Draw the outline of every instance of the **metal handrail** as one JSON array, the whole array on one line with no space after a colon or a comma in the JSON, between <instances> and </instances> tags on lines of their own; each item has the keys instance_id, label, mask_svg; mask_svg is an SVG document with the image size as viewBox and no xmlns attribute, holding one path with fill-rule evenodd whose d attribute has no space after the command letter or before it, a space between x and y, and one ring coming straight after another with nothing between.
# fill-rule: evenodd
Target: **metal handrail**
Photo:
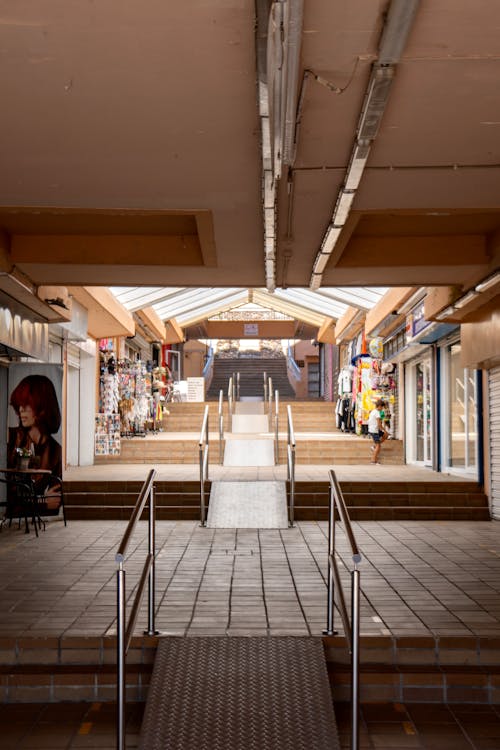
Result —
<instances>
[{"instance_id":1,"label":"metal handrail","mask_svg":"<svg viewBox=\"0 0 500 750\"><path fill-rule=\"evenodd\" d=\"M208 479L209 445L209 406L205 405L204 414L199 441L199 465L200 487L200 526L206 526L206 520L205 484Z\"/></svg>"},{"instance_id":2,"label":"metal handrail","mask_svg":"<svg viewBox=\"0 0 500 750\"><path fill-rule=\"evenodd\" d=\"M270 419L271 417L272 411L273 389L272 379L269 375L268 382L268 413Z\"/></svg>"},{"instance_id":3,"label":"metal handrail","mask_svg":"<svg viewBox=\"0 0 500 750\"><path fill-rule=\"evenodd\" d=\"M155 628L155 524L154 479L157 471L151 469L138 497L128 524L114 560L118 563L117 577L117 750L125 750L125 720L126 676L126 658L135 627L147 579L149 584L148 591L148 624L147 635L157 635ZM130 614L128 626L126 620L126 573L124 568L125 556L128 546L148 499L149 500L148 535L148 551Z\"/></svg>"},{"instance_id":4,"label":"metal handrail","mask_svg":"<svg viewBox=\"0 0 500 750\"><path fill-rule=\"evenodd\" d=\"M239 401L239 372L233 372L230 380L231 388L231 394L233 402Z\"/></svg>"},{"instance_id":5,"label":"metal handrail","mask_svg":"<svg viewBox=\"0 0 500 750\"><path fill-rule=\"evenodd\" d=\"M277 389L275 392L275 405L274 428L274 434L275 432L274 441L275 465L279 465L279 392Z\"/></svg>"},{"instance_id":6,"label":"metal handrail","mask_svg":"<svg viewBox=\"0 0 500 750\"><path fill-rule=\"evenodd\" d=\"M360 618L360 573L357 567L362 559L353 531L348 511L338 482L334 470L329 471L330 480L329 520L328 539L328 588L327 611L327 627L323 634L330 635L335 635L334 624L334 615L335 593L337 589L337 603L344 627L344 631L348 640L351 657L351 750L359 750L359 658ZM335 532L336 510L343 527L352 553L353 569L351 573L351 617L349 618L338 567L335 556Z\"/></svg>"},{"instance_id":7,"label":"metal handrail","mask_svg":"<svg viewBox=\"0 0 500 750\"><path fill-rule=\"evenodd\" d=\"M267 378L267 374L265 371L263 374L263 383L264 399L264 403L267 403L268 396L267 391L268 385Z\"/></svg>"},{"instance_id":8,"label":"metal handrail","mask_svg":"<svg viewBox=\"0 0 500 750\"><path fill-rule=\"evenodd\" d=\"M295 449L296 447L292 415L291 407L289 404L287 407L287 478L290 484L289 520L290 527L294 527L294 512L295 490Z\"/></svg>"},{"instance_id":9,"label":"metal handrail","mask_svg":"<svg viewBox=\"0 0 500 750\"><path fill-rule=\"evenodd\" d=\"M224 396L222 388L219 392L218 419L219 435L219 462L221 466L223 463L223 452L224 430L223 402Z\"/></svg>"},{"instance_id":10,"label":"metal handrail","mask_svg":"<svg viewBox=\"0 0 500 750\"><path fill-rule=\"evenodd\" d=\"M232 377L230 377L228 386L228 390L227 394L228 398L228 429L231 433L232 429L233 403L233 381Z\"/></svg>"}]
</instances>

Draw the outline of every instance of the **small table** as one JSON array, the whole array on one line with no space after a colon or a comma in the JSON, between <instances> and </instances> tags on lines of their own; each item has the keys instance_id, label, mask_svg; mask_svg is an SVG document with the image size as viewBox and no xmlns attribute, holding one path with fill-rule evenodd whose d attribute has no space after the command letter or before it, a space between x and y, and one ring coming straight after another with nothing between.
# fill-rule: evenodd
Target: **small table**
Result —
<instances>
[{"instance_id":1,"label":"small table","mask_svg":"<svg viewBox=\"0 0 500 750\"><path fill-rule=\"evenodd\" d=\"M7 480L11 476L11 485L15 488L16 477L20 477L20 475L26 475L26 480L18 479L19 487L25 488L30 487L31 489L30 497L26 497L20 496L20 501L30 502L31 506L31 513L36 535L38 536L38 530L37 523L40 522L40 529L43 522L37 510L37 497L34 489L33 480L35 475L52 475L51 471L47 469L33 468L0 468L0 473L4 474ZM28 514L25 512L25 533L29 533L28 518ZM7 497L6 505L7 517L9 508L9 498ZM6 519L5 517L2 521L2 526ZM7 489L10 482L7 481Z\"/></svg>"}]
</instances>

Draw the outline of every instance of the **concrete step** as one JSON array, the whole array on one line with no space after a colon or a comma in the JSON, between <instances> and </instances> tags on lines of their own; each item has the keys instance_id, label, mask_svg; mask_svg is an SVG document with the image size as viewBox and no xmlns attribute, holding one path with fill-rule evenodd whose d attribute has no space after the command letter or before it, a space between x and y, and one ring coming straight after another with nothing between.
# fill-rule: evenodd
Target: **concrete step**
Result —
<instances>
[{"instance_id":1,"label":"concrete step","mask_svg":"<svg viewBox=\"0 0 500 750\"><path fill-rule=\"evenodd\" d=\"M341 488L352 520L490 520L488 499L474 482L430 482L426 483L404 482L368 482L341 483ZM68 519L116 518L128 519L141 488L141 482L65 482L65 502ZM158 519L198 519L200 515L200 503L199 482L163 482L157 482L155 495ZM328 520L329 482L303 482L295 483L295 520ZM211 489L211 481L206 481L205 486L207 499ZM287 489L288 504L290 500L288 484Z\"/></svg>"},{"instance_id":2,"label":"concrete step","mask_svg":"<svg viewBox=\"0 0 500 750\"><path fill-rule=\"evenodd\" d=\"M379 703L384 700L399 703L453 703L498 704L500 700L500 666L498 662L498 639L494 637L458 636L389 636L362 636L360 642L360 698L363 703ZM0 655L0 697L3 703L21 703L74 701L111 702L116 700L116 640L114 636L99 636L89 633L86 637L72 636L29 637L24 634L16 638L3 637ZM146 701L159 638L155 636L137 636L132 639L127 666L127 701ZM345 636L326 636L322 639L334 701L350 701L350 659Z\"/></svg>"}]
</instances>

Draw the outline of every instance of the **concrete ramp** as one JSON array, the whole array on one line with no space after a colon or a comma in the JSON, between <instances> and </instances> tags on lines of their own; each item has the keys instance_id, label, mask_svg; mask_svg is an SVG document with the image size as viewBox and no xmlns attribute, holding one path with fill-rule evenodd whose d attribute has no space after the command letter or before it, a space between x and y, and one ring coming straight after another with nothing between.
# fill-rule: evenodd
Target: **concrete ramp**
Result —
<instances>
[{"instance_id":1,"label":"concrete ramp","mask_svg":"<svg viewBox=\"0 0 500 750\"><path fill-rule=\"evenodd\" d=\"M272 481L258 481L256 482L212 482L207 521L207 527L214 528L288 528L286 491L286 486L284 482Z\"/></svg>"},{"instance_id":2,"label":"concrete ramp","mask_svg":"<svg viewBox=\"0 0 500 750\"><path fill-rule=\"evenodd\" d=\"M206 637L184 638L161 638L157 651L140 737L139 750L336 750L340 748L321 637Z\"/></svg>"},{"instance_id":3,"label":"concrete ramp","mask_svg":"<svg viewBox=\"0 0 500 750\"><path fill-rule=\"evenodd\" d=\"M223 464L226 466L272 466L275 464L274 455L274 442L270 439L232 439L226 438Z\"/></svg>"}]
</instances>

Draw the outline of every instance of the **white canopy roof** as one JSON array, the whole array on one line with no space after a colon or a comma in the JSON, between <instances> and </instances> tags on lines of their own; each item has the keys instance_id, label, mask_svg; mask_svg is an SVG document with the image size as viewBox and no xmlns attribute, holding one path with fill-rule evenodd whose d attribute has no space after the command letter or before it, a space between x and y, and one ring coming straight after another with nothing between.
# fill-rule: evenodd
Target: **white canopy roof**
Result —
<instances>
[{"instance_id":1,"label":"white canopy roof","mask_svg":"<svg viewBox=\"0 0 500 750\"><path fill-rule=\"evenodd\" d=\"M388 289L381 287L327 287L314 291L304 288L277 289L272 295L264 289L188 287L110 287L111 291L127 310L132 312L151 306L163 321L174 317L180 326L187 326L218 313L251 302L259 305L263 308L283 312L298 320L320 326L326 317L336 320L342 316L349 305L365 311L369 310L377 303Z\"/></svg>"}]
</instances>

